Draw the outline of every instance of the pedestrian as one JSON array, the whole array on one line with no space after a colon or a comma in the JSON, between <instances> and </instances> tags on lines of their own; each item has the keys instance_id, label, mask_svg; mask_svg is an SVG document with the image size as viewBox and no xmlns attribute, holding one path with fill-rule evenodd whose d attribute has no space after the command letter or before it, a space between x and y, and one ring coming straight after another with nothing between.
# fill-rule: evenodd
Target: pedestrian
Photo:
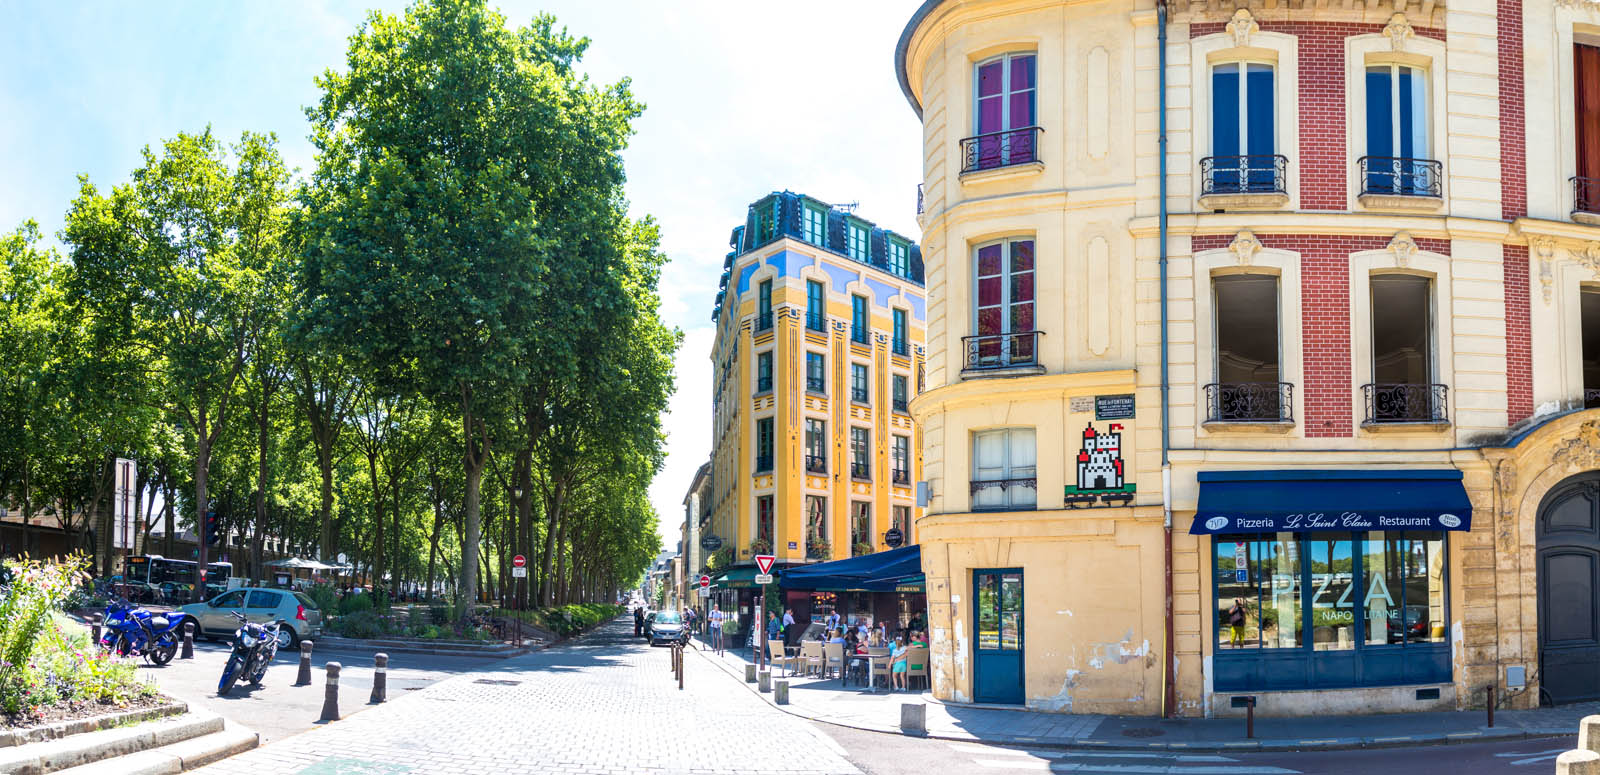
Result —
<instances>
[{"instance_id":1,"label":"pedestrian","mask_svg":"<svg viewBox=\"0 0 1600 775\"><path fill-rule=\"evenodd\" d=\"M776 611L770 611L766 627L766 638L770 640L782 638L782 626Z\"/></svg>"},{"instance_id":2,"label":"pedestrian","mask_svg":"<svg viewBox=\"0 0 1600 775\"><path fill-rule=\"evenodd\" d=\"M1236 648L1242 648L1244 644L1245 626L1247 615L1247 609L1242 598L1235 598L1234 605L1224 614L1231 629L1231 645Z\"/></svg>"},{"instance_id":3,"label":"pedestrian","mask_svg":"<svg viewBox=\"0 0 1600 775\"><path fill-rule=\"evenodd\" d=\"M720 655L723 649L722 636L722 625L724 618L723 612L718 608L713 607L708 615L708 622L712 643L712 649Z\"/></svg>"},{"instance_id":4,"label":"pedestrian","mask_svg":"<svg viewBox=\"0 0 1600 775\"><path fill-rule=\"evenodd\" d=\"M830 613L826 621L826 628L831 631L840 629L841 618L838 611L835 610Z\"/></svg>"},{"instance_id":5,"label":"pedestrian","mask_svg":"<svg viewBox=\"0 0 1600 775\"><path fill-rule=\"evenodd\" d=\"M634 631L635 637L639 637L643 635L644 619L643 606L636 606L633 611L634 617Z\"/></svg>"},{"instance_id":6,"label":"pedestrian","mask_svg":"<svg viewBox=\"0 0 1600 775\"><path fill-rule=\"evenodd\" d=\"M793 631L795 623L792 607L788 607L785 611L782 621L782 628L785 645L793 645L794 640L793 635Z\"/></svg>"}]
</instances>

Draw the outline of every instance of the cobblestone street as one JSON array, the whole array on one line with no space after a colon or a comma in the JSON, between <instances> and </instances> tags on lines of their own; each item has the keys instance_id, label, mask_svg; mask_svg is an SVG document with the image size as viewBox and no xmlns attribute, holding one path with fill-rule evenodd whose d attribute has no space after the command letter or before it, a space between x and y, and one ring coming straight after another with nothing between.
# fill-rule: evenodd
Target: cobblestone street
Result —
<instances>
[{"instance_id":1,"label":"cobblestone street","mask_svg":"<svg viewBox=\"0 0 1600 775\"><path fill-rule=\"evenodd\" d=\"M772 709L700 659L686 659L685 690L679 690L669 671L669 649L647 647L631 636L631 624L608 624L585 638L442 682L334 724L297 735L201 770L206 775L261 774L348 775L554 773L857 773L838 747L807 722ZM340 700L346 710L368 699L346 691Z\"/></svg>"}]
</instances>

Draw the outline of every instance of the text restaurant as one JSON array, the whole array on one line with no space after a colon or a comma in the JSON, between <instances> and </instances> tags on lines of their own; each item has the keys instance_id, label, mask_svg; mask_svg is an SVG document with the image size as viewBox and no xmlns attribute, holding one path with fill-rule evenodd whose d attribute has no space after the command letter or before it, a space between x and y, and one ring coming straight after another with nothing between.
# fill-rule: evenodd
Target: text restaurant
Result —
<instances>
[{"instance_id":1,"label":"text restaurant","mask_svg":"<svg viewBox=\"0 0 1600 775\"><path fill-rule=\"evenodd\" d=\"M1199 504L1190 533L1211 536L1214 614L1213 689L1220 692L1294 690L1451 682L1446 548L1449 532L1470 530L1471 507L1458 470L1273 470L1198 473Z\"/></svg>"}]
</instances>

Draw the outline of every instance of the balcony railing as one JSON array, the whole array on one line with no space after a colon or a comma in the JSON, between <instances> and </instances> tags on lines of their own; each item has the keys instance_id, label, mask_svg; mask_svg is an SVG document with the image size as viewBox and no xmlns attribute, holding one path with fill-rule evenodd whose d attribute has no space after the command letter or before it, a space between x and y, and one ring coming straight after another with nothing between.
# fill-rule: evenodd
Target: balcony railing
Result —
<instances>
[{"instance_id":1,"label":"balcony railing","mask_svg":"<svg viewBox=\"0 0 1600 775\"><path fill-rule=\"evenodd\" d=\"M805 467L808 472L815 473L827 473L827 461L825 456L809 455L805 455Z\"/></svg>"},{"instance_id":2,"label":"balcony railing","mask_svg":"<svg viewBox=\"0 0 1600 775\"><path fill-rule=\"evenodd\" d=\"M894 469L892 472L892 482L897 485L908 485L910 481L910 474L908 470L904 469Z\"/></svg>"},{"instance_id":3,"label":"balcony railing","mask_svg":"<svg viewBox=\"0 0 1600 775\"><path fill-rule=\"evenodd\" d=\"M1447 421L1447 386L1440 384L1368 384L1363 386L1365 401L1365 415L1367 423L1438 423Z\"/></svg>"},{"instance_id":4,"label":"balcony railing","mask_svg":"<svg viewBox=\"0 0 1600 775\"><path fill-rule=\"evenodd\" d=\"M755 326L754 330L757 332L765 331L773 328L773 313L769 311L762 313L758 313L755 320Z\"/></svg>"},{"instance_id":5,"label":"balcony railing","mask_svg":"<svg viewBox=\"0 0 1600 775\"><path fill-rule=\"evenodd\" d=\"M1600 407L1600 390L1594 389L1585 389L1583 393L1583 404L1585 409Z\"/></svg>"},{"instance_id":6,"label":"balcony railing","mask_svg":"<svg viewBox=\"0 0 1600 775\"><path fill-rule=\"evenodd\" d=\"M908 355L909 351L908 341L904 338L896 338L892 340L892 353L899 355Z\"/></svg>"},{"instance_id":7,"label":"balcony railing","mask_svg":"<svg viewBox=\"0 0 1600 775\"><path fill-rule=\"evenodd\" d=\"M865 345L870 343L870 332L865 328L852 326L851 340L855 343Z\"/></svg>"},{"instance_id":8,"label":"balcony railing","mask_svg":"<svg viewBox=\"0 0 1600 775\"><path fill-rule=\"evenodd\" d=\"M1201 160L1201 195L1240 194L1286 194L1286 157L1282 155L1236 155L1207 157Z\"/></svg>"},{"instance_id":9,"label":"balcony railing","mask_svg":"<svg viewBox=\"0 0 1600 775\"><path fill-rule=\"evenodd\" d=\"M970 480L970 492L973 510L990 510L1033 509L1037 503L1037 477L983 480ZM998 498L979 497L998 489Z\"/></svg>"},{"instance_id":10,"label":"balcony railing","mask_svg":"<svg viewBox=\"0 0 1600 775\"><path fill-rule=\"evenodd\" d=\"M892 399L892 407L893 411L903 413L908 412L908 400L904 398L897 398Z\"/></svg>"},{"instance_id":11,"label":"balcony railing","mask_svg":"<svg viewBox=\"0 0 1600 775\"><path fill-rule=\"evenodd\" d=\"M771 375L767 376L758 377L756 389L758 393L765 392L770 392L773 388Z\"/></svg>"},{"instance_id":12,"label":"balcony railing","mask_svg":"<svg viewBox=\"0 0 1600 775\"><path fill-rule=\"evenodd\" d=\"M851 477L865 480L870 479L870 465L866 463L851 462Z\"/></svg>"},{"instance_id":13,"label":"balcony railing","mask_svg":"<svg viewBox=\"0 0 1600 775\"><path fill-rule=\"evenodd\" d=\"M1574 177L1569 180L1573 184L1574 201L1573 212L1600 213L1600 178Z\"/></svg>"},{"instance_id":14,"label":"balcony railing","mask_svg":"<svg viewBox=\"0 0 1600 775\"><path fill-rule=\"evenodd\" d=\"M962 337L966 353L965 368L975 370L1005 368L1019 366L1033 366L1038 364L1037 341L1042 331L1028 331L1016 333Z\"/></svg>"},{"instance_id":15,"label":"balcony railing","mask_svg":"<svg viewBox=\"0 0 1600 775\"><path fill-rule=\"evenodd\" d=\"M865 404L869 403L869 395L867 390L863 389L852 388L851 398L853 402L858 403Z\"/></svg>"},{"instance_id":16,"label":"balcony railing","mask_svg":"<svg viewBox=\"0 0 1600 775\"><path fill-rule=\"evenodd\" d=\"M1289 383L1268 382L1264 383L1213 383L1205 386L1207 411L1206 422L1289 422L1293 421L1292 402L1293 385Z\"/></svg>"},{"instance_id":17,"label":"balcony railing","mask_svg":"<svg viewBox=\"0 0 1600 775\"><path fill-rule=\"evenodd\" d=\"M769 472L773 470L773 455L757 455L755 463L755 469L757 473Z\"/></svg>"},{"instance_id":18,"label":"balcony railing","mask_svg":"<svg viewBox=\"0 0 1600 775\"><path fill-rule=\"evenodd\" d=\"M824 377L807 375L806 384L806 388L808 392L826 394L826 381Z\"/></svg>"},{"instance_id":19,"label":"balcony railing","mask_svg":"<svg viewBox=\"0 0 1600 775\"><path fill-rule=\"evenodd\" d=\"M1434 160L1399 157L1363 156L1358 161L1362 195L1431 197L1437 198L1442 196L1442 163Z\"/></svg>"},{"instance_id":20,"label":"balcony railing","mask_svg":"<svg viewBox=\"0 0 1600 775\"><path fill-rule=\"evenodd\" d=\"M811 330L818 331L826 331L826 316L820 312L808 312L806 316L806 327Z\"/></svg>"},{"instance_id":21,"label":"balcony railing","mask_svg":"<svg viewBox=\"0 0 1600 775\"><path fill-rule=\"evenodd\" d=\"M1022 127L965 138L961 142L963 156L962 173L993 169L1039 161L1037 150L1037 134L1043 130L1039 126Z\"/></svg>"}]
</instances>

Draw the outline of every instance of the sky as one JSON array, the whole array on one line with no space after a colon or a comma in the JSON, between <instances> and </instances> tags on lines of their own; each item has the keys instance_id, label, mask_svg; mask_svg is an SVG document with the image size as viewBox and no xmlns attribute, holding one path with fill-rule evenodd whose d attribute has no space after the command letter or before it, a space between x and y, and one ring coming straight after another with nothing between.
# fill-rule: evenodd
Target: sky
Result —
<instances>
[{"instance_id":1,"label":"sky","mask_svg":"<svg viewBox=\"0 0 1600 775\"><path fill-rule=\"evenodd\" d=\"M676 363L677 390L665 419L668 456L650 491L667 549L676 547L689 479L711 453L711 310L730 231L743 221L748 204L774 190L792 189L831 203L859 202L857 214L902 234L916 236L915 187L920 181L921 127L899 89L893 66L894 43L920 0L804 0L573 0L537 2L502 1L496 5L514 26L548 11L571 33L593 41L581 68L597 83L631 79L633 92L647 107L625 156L632 215L657 218L669 263L662 278L663 315L685 335ZM0 34L0 232L34 219L48 236L57 234L82 174L103 189L125 181L140 161L140 150L179 133L210 128L231 141L246 131L275 132L289 166L308 172L314 163L304 109L319 98L315 76L344 66L346 42L370 9L399 14L404 2L309 0L168 0L164 2L13 0Z\"/></svg>"}]
</instances>

